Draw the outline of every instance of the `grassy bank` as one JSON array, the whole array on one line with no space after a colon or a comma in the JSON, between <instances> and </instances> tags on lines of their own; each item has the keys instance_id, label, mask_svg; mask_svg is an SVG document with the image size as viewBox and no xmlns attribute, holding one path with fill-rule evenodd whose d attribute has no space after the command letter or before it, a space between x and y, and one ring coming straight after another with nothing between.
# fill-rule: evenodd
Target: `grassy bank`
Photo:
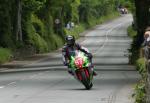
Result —
<instances>
[{"instance_id":1,"label":"grassy bank","mask_svg":"<svg viewBox=\"0 0 150 103\"><path fill-rule=\"evenodd\" d=\"M0 64L4 63L10 60L12 56L12 52L8 49L4 48L0 48Z\"/></svg>"}]
</instances>

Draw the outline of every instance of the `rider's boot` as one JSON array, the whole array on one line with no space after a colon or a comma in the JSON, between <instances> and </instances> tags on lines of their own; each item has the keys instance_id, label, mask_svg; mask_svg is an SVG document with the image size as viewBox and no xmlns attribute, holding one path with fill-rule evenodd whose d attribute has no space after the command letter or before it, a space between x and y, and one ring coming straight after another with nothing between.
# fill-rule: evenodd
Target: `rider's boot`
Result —
<instances>
[{"instance_id":1,"label":"rider's boot","mask_svg":"<svg viewBox=\"0 0 150 103\"><path fill-rule=\"evenodd\" d=\"M93 73L94 76L98 76L97 75L96 71L94 71L94 67L95 66L91 65L91 69Z\"/></svg>"},{"instance_id":2,"label":"rider's boot","mask_svg":"<svg viewBox=\"0 0 150 103\"><path fill-rule=\"evenodd\" d=\"M72 75L74 75L74 74L70 68L68 66L68 73Z\"/></svg>"},{"instance_id":3,"label":"rider's boot","mask_svg":"<svg viewBox=\"0 0 150 103\"><path fill-rule=\"evenodd\" d=\"M94 76L98 75L97 74L95 70L94 72L94 66L92 62L92 58L89 58L90 62L90 67L92 71Z\"/></svg>"},{"instance_id":4,"label":"rider's boot","mask_svg":"<svg viewBox=\"0 0 150 103\"><path fill-rule=\"evenodd\" d=\"M94 70L93 72L93 75L96 76L97 76L97 74Z\"/></svg>"},{"instance_id":5,"label":"rider's boot","mask_svg":"<svg viewBox=\"0 0 150 103\"><path fill-rule=\"evenodd\" d=\"M68 73L72 75L74 75L72 71L70 70L68 70Z\"/></svg>"}]
</instances>

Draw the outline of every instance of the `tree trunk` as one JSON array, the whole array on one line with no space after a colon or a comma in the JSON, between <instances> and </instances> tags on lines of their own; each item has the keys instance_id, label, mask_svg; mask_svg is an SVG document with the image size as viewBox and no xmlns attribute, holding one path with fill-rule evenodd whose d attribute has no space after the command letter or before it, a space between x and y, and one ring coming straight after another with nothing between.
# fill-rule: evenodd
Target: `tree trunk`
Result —
<instances>
[{"instance_id":1,"label":"tree trunk","mask_svg":"<svg viewBox=\"0 0 150 103\"><path fill-rule=\"evenodd\" d=\"M65 37L63 30L64 26L64 6L66 5L63 5L61 9L60 15L61 25L61 34L60 32L61 36Z\"/></svg>"},{"instance_id":2,"label":"tree trunk","mask_svg":"<svg viewBox=\"0 0 150 103\"><path fill-rule=\"evenodd\" d=\"M15 31L16 37L16 41L22 41L23 40L22 33L22 28L21 23L22 13L21 15L22 7L21 0L17 0L17 15L16 22L17 20L16 27L16 33Z\"/></svg>"},{"instance_id":3,"label":"tree trunk","mask_svg":"<svg viewBox=\"0 0 150 103\"><path fill-rule=\"evenodd\" d=\"M148 25L149 19L148 17L149 13L149 4L148 6L149 2L148 0L135 0L136 12L136 19L137 27L138 31L137 29L138 33L137 42L138 45L141 45L143 41L143 35L145 30Z\"/></svg>"}]
</instances>

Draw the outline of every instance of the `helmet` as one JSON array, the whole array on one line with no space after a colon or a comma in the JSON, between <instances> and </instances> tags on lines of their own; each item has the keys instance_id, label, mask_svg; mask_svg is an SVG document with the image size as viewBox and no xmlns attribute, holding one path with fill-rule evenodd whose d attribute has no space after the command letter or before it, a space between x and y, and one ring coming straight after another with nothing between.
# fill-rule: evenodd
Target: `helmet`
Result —
<instances>
[{"instance_id":1,"label":"helmet","mask_svg":"<svg viewBox=\"0 0 150 103\"><path fill-rule=\"evenodd\" d=\"M70 35L66 37L66 42L68 46L73 46L75 44L75 40L74 36L72 36Z\"/></svg>"}]
</instances>

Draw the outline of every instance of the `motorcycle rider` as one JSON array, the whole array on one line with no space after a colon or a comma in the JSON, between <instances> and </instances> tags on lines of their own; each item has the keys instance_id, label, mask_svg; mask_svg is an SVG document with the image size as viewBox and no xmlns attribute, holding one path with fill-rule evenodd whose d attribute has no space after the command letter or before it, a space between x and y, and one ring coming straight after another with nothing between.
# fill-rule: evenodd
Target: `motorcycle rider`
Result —
<instances>
[{"instance_id":1,"label":"motorcycle rider","mask_svg":"<svg viewBox=\"0 0 150 103\"><path fill-rule=\"evenodd\" d=\"M65 66L68 66L68 72L71 74L73 74L71 70L70 68L69 70L69 65L68 61L70 60L70 56L73 52L74 53L75 50L79 50L85 53L85 55L86 53L90 61L91 65L91 67L90 67L93 72L94 77L95 76L98 74L94 71L94 67L92 63L92 57L93 57L91 53L82 46L75 42L75 40L74 36L68 35L67 37L66 35L65 41L66 39L66 43L62 49L63 61Z\"/></svg>"}]
</instances>

